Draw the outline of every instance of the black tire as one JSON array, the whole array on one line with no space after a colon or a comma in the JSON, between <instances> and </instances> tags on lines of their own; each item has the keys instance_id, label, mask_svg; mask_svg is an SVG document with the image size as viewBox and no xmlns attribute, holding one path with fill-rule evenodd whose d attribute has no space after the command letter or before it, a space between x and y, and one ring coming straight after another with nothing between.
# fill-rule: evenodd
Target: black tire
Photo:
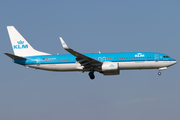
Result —
<instances>
[{"instance_id":1,"label":"black tire","mask_svg":"<svg viewBox=\"0 0 180 120\"><path fill-rule=\"evenodd\" d=\"M95 77L94 73L93 72L89 72L89 75L90 79L94 79Z\"/></svg>"},{"instance_id":2,"label":"black tire","mask_svg":"<svg viewBox=\"0 0 180 120\"><path fill-rule=\"evenodd\" d=\"M161 72L158 72L159 77L161 74Z\"/></svg>"}]
</instances>

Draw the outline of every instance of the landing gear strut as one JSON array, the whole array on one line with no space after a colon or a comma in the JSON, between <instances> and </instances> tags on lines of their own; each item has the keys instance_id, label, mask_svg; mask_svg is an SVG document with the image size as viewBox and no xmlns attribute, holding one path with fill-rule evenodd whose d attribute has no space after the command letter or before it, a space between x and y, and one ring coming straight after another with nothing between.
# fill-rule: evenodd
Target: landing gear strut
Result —
<instances>
[{"instance_id":1,"label":"landing gear strut","mask_svg":"<svg viewBox=\"0 0 180 120\"><path fill-rule=\"evenodd\" d=\"M91 70L89 73L89 77L93 80L95 78L94 71L95 70Z\"/></svg>"},{"instance_id":2,"label":"landing gear strut","mask_svg":"<svg viewBox=\"0 0 180 120\"><path fill-rule=\"evenodd\" d=\"M159 77L161 74L160 70L158 73Z\"/></svg>"}]
</instances>

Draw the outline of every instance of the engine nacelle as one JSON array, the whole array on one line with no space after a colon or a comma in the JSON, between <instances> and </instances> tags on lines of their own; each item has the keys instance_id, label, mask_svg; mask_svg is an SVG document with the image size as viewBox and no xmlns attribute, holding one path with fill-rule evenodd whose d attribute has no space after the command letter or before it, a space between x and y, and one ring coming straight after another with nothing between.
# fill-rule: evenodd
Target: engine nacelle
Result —
<instances>
[{"instance_id":1,"label":"engine nacelle","mask_svg":"<svg viewBox=\"0 0 180 120\"><path fill-rule=\"evenodd\" d=\"M102 73L105 75L119 75L119 64L118 63L110 62L104 62L102 65Z\"/></svg>"}]
</instances>

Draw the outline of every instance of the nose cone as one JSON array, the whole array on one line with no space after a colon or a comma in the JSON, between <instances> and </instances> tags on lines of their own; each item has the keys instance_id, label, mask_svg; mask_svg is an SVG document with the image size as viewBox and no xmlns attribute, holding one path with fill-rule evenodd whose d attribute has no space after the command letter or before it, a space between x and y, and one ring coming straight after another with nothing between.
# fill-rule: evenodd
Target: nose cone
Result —
<instances>
[{"instance_id":1,"label":"nose cone","mask_svg":"<svg viewBox=\"0 0 180 120\"><path fill-rule=\"evenodd\" d=\"M177 63L177 61L175 60L173 61L171 61L172 66L173 65Z\"/></svg>"}]
</instances>

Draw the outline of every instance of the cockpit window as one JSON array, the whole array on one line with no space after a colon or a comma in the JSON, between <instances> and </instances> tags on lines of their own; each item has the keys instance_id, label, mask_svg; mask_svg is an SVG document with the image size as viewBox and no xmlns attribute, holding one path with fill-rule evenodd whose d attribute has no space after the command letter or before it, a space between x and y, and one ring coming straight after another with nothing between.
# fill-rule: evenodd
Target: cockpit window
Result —
<instances>
[{"instance_id":1,"label":"cockpit window","mask_svg":"<svg viewBox=\"0 0 180 120\"><path fill-rule=\"evenodd\" d=\"M163 58L171 58L168 56L163 56Z\"/></svg>"}]
</instances>

